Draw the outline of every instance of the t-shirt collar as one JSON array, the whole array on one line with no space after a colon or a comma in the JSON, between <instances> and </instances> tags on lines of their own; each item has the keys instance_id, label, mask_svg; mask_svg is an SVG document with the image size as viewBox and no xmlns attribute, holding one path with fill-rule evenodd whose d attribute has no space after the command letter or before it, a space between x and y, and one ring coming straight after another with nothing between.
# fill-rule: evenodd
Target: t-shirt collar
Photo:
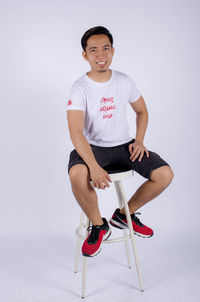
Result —
<instances>
[{"instance_id":1,"label":"t-shirt collar","mask_svg":"<svg viewBox=\"0 0 200 302\"><path fill-rule=\"evenodd\" d=\"M111 69L110 69L112 72L111 76L109 80L105 82L97 82L91 79L87 74L88 73L85 73L85 77L87 80L88 81L93 84L99 86L107 85L108 84L112 81L114 73L115 72Z\"/></svg>"}]
</instances>

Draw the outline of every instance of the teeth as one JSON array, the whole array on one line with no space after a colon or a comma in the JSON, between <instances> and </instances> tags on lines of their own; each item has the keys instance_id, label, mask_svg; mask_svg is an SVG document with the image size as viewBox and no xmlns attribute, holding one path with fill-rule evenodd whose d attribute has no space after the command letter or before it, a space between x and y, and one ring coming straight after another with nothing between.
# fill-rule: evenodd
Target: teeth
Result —
<instances>
[{"instance_id":1,"label":"teeth","mask_svg":"<svg viewBox=\"0 0 200 302\"><path fill-rule=\"evenodd\" d=\"M96 64L105 64L107 62L99 62Z\"/></svg>"}]
</instances>

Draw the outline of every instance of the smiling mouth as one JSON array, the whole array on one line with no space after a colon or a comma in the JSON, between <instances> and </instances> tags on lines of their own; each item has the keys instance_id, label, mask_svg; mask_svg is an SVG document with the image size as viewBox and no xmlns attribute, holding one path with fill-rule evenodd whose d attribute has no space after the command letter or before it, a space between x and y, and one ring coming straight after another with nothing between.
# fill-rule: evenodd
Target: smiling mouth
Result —
<instances>
[{"instance_id":1,"label":"smiling mouth","mask_svg":"<svg viewBox=\"0 0 200 302\"><path fill-rule=\"evenodd\" d=\"M102 66L106 64L108 62L106 61L100 61L102 62L97 62L98 65Z\"/></svg>"}]
</instances>

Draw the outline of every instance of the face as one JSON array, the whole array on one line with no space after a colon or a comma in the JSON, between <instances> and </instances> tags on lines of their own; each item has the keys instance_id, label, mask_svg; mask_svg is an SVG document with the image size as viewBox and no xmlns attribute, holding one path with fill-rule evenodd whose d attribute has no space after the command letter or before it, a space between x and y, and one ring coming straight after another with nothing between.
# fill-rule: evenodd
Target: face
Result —
<instances>
[{"instance_id":1,"label":"face","mask_svg":"<svg viewBox=\"0 0 200 302\"><path fill-rule=\"evenodd\" d=\"M111 64L114 53L114 49L111 45L109 38L106 35L102 34L100 35L94 35L89 38L87 42L87 46L85 52L84 50L82 54L85 60L89 63L91 67L91 71L100 73L108 71Z\"/></svg>"}]
</instances>

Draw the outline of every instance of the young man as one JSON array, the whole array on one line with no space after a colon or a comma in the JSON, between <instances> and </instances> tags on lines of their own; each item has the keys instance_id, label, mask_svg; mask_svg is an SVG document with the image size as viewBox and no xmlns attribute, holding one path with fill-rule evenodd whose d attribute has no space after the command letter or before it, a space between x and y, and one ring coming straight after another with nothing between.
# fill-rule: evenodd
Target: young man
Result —
<instances>
[{"instance_id":1,"label":"young man","mask_svg":"<svg viewBox=\"0 0 200 302\"><path fill-rule=\"evenodd\" d=\"M107 172L111 168L132 169L147 179L138 189L128 202L134 231L138 235L142 237L149 237L153 236L153 230L141 223L134 213L139 208L160 194L170 183L173 177L173 173L170 167L158 154L147 150L143 143L148 121L148 112L143 98L133 80L123 73L110 69L114 52L112 35L106 28L99 26L87 30L81 40L83 50L82 54L84 59L89 63L91 69L73 84L70 90L67 106L68 125L71 139L75 149L71 152L69 162L68 171L74 195L77 201L91 222L92 226L89 236L83 243L82 252L84 256L94 256L100 251L102 241L110 236L111 230L106 219L101 217L98 205L96 192L94 188L103 189L109 187L111 180ZM124 208L116 209L110 221L111 225L118 228L128 228ZM136 135L134 139L129 136L129 129L126 114L127 102L136 113Z\"/></svg>"}]
</instances>

